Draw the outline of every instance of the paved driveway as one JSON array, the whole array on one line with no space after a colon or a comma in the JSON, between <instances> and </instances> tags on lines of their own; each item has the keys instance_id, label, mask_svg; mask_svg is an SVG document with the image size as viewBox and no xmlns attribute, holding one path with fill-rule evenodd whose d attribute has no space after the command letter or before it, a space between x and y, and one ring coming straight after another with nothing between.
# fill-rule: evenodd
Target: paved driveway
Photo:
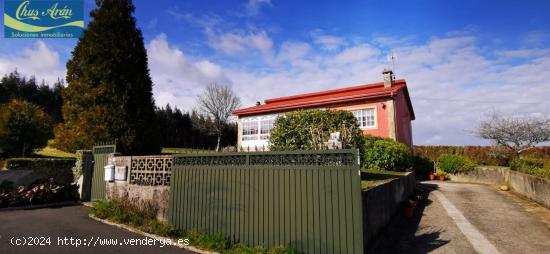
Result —
<instances>
[{"instance_id":1,"label":"paved driveway","mask_svg":"<svg viewBox=\"0 0 550 254\"><path fill-rule=\"evenodd\" d=\"M161 247L159 242L153 243L152 239L115 227L98 222L88 217L88 208L83 206L68 206L68 207L0 212L0 253L95 253L105 254L110 253L130 253L134 254L143 253L195 253L170 246ZM29 238L35 243L42 244L46 246L14 246L18 243L21 244L25 241L29 242ZM107 243L111 244L105 247ZM79 242L80 246L76 246Z\"/></svg>"},{"instance_id":2,"label":"paved driveway","mask_svg":"<svg viewBox=\"0 0 550 254\"><path fill-rule=\"evenodd\" d=\"M422 185L433 190L424 204L416 210L415 218L409 221L400 216L381 238L373 253L477 253L550 253L550 210L510 192L499 191L494 187L483 185L446 182L427 182Z\"/></svg>"}]
</instances>

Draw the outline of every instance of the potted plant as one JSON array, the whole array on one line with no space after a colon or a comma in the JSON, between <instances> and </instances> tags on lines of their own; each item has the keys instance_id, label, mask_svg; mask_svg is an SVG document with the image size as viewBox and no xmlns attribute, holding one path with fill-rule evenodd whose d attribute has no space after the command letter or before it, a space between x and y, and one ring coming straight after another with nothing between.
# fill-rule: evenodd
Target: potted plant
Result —
<instances>
[{"instance_id":1,"label":"potted plant","mask_svg":"<svg viewBox=\"0 0 550 254\"><path fill-rule=\"evenodd\" d=\"M405 217L408 218L412 218L414 215L414 209L416 205L416 201L412 199L408 199L406 204L405 207Z\"/></svg>"},{"instance_id":2,"label":"potted plant","mask_svg":"<svg viewBox=\"0 0 550 254\"><path fill-rule=\"evenodd\" d=\"M432 171L429 175L429 177L430 181L431 181L435 180L435 176L433 172Z\"/></svg>"},{"instance_id":3,"label":"potted plant","mask_svg":"<svg viewBox=\"0 0 550 254\"><path fill-rule=\"evenodd\" d=\"M446 178L447 173L440 169L438 169L436 173L439 177L440 182L441 181L445 181L445 176Z\"/></svg>"}]
</instances>

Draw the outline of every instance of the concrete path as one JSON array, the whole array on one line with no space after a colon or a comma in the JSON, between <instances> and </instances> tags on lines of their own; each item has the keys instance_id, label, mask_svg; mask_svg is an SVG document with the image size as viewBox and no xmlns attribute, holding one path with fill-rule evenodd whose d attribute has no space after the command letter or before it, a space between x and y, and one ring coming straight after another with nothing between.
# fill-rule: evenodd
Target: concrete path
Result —
<instances>
[{"instance_id":1,"label":"concrete path","mask_svg":"<svg viewBox=\"0 0 550 254\"><path fill-rule=\"evenodd\" d=\"M0 253L53 253L57 254L64 253L99 253L104 254L113 253L130 253L134 254L145 253L171 253L188 254L195 253L172 246L162 246L159 242L153 243L152 239L115 227L104 224L89 218L88 214L89 208L81 206L69 206L70 207L36 209L32 210L4 211L0 213ZM132 244L131 239L136 239Z\"/></svg>"},{"instance_id":2,"label":"concrete path","mask_svg":"<svg viewBox=\"0 0 550 254\"><path fill-rule=\"evenodd\" d=\"M483 185L446 182L425 182L420 186L431 190L428 199L419 206L413 219L409 219L399 216L379 239L381 239L371 251L373 253L499 253L505 254L512 253L550 253L550 210L510 192L499 191L495 187Z\"/></svg>"}]
</instances>

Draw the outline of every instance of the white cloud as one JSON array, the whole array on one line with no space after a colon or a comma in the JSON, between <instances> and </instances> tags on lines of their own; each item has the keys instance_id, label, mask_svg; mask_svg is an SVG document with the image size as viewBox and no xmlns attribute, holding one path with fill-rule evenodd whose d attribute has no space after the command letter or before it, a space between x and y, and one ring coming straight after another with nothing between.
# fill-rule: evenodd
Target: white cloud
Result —
<instances>
[{"instance_id":1,"label":"white cloud","mask_svg":"<svg viewBox=\"0 0 550 254\"><path fill-rule=\"evenodd\" d=\"M272 6L271 0L248 0L248 1L245 6L246 11L249 16L257 16L262 6Z\"/></svg>"},{"instance_id":2,"label":"white cloud","mask_svg":"<svg viewBox=\"0 0 550 254\"><path fill-rule=\"evenodd\" d=\"M319 35L314 38L315 43L321 45L323 49L330 51L333 51L341 48L345 43L345 39L342 37L327 35Z\"/></svg>"},{"instance_id":3,"label":"white cloud","mask_svg":"<svg viewBox=\"0 0 550 254\"><path fill-rule=\"evenodd\" d=\"M299 42L285 41L281 46L278 55L278 59L282 61L289 60L294 60L302 58L308 54L311 49L311 46L307 43L303 42Z\"/></svg>"},{"instance_id":4,"label":"white cloud","mask_svg":"<svg viewBox=\"0 0 550 254\"><path fill-rule=\"evenodd\" d=\"M196 103L196 97L206 85L217 82L219 83L230 84L229 80L225 77L221 67L214 63L203 59L196 60L191 58L186 55L179 49L170 45L165 34L160 34L146 45L150 70L154 85L153 90L157 105L162 106L168 104L175 105L184 109L192 109Z\"/></svg>"},{"instance_id":5,"label":"white cloud","mask_svg":"<svg viewBox=\"0 0 550 254\"><path fill-rule=\"evenodd\" d=\"M52 49L50 49L44 41L38 40L33 48L24 48L21 55L15 54L11 56L4 57L0 57L0 75L4 75L13 71L16 69L25 76L35 76L38 81L44 80L51 85L59 79L57 78L64 79L65 73L65 67L60 62L59 53Z\"/></svg>"},{"instance_id":6,"label":"white cloud","mask_svg":"<svg viewBox=\"0 0 550 254\"><path fill-rule=\"evenodd\" d=\"M531 58L531 59L540 57L550 55L550 49L531 48L529 49L522 49L504 50L495 52L496 55L500 57L513 58Z\"/></svg>"},{"instance_id":7,"label":"white cloud","mask_svg":"<svg viewBox=\"0 0 550 254\"><path fill-rule=\"evenodd\" d=\"M334 56L334 62L338 64L343 64L356 63L368 60L373 57L375 57L380 53L378 49L372 47L372 46L366 44L357 45L349 48L344 49L343 51Z\"/></svg>"},{"instance_id":8,"label":"white cloud","mask_svg":"<svg viewBox=\"0 0 550 254\"><path fill-rule=\"evenodd\" d=\"M211 47L227 55L237 56L247 54L252 50L258 51L264 55L268 55L272 52L273 40L269 37L265 31L251 32L245 33L236 31L224 32L216 32L211 29L206 29L209 39L209 43Z\"/></svg>"}]
</instances>

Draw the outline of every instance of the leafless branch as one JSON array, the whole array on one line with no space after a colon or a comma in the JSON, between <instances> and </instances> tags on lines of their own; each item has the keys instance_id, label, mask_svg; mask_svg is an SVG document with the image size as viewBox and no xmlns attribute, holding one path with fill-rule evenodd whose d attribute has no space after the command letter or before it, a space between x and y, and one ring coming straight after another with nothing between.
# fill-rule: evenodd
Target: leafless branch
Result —
<instances>
[{"instance_id":1,"label":"leafless branch","mask_svg":"<svg viewBox=\"0 0 550 254\"><path fill-rule=\"evenodd\" d=\"M215 125L215 130L218 136L216 151L220 151L220 143L223 126L227 123L232 112L240 106L240 99L232 90L229 86L212 83L206 87L202 94L198 98L198 102L202 110L213 118Z\"/></svg>"},{"instance_id":2,"label":"leafless branch","mask_svg":"<svg viewBox=\"0 0 550 254\"><path fill-rule=\"evenodd\" d=\"M497 113L493 113L489 118L481 123L475 134L479 137L491 140L497 145L505 147L515 152L518 156L523 152L536 146L537 144L550 141L550 118L504 117Z\"/></svg>"}]
</instances>

